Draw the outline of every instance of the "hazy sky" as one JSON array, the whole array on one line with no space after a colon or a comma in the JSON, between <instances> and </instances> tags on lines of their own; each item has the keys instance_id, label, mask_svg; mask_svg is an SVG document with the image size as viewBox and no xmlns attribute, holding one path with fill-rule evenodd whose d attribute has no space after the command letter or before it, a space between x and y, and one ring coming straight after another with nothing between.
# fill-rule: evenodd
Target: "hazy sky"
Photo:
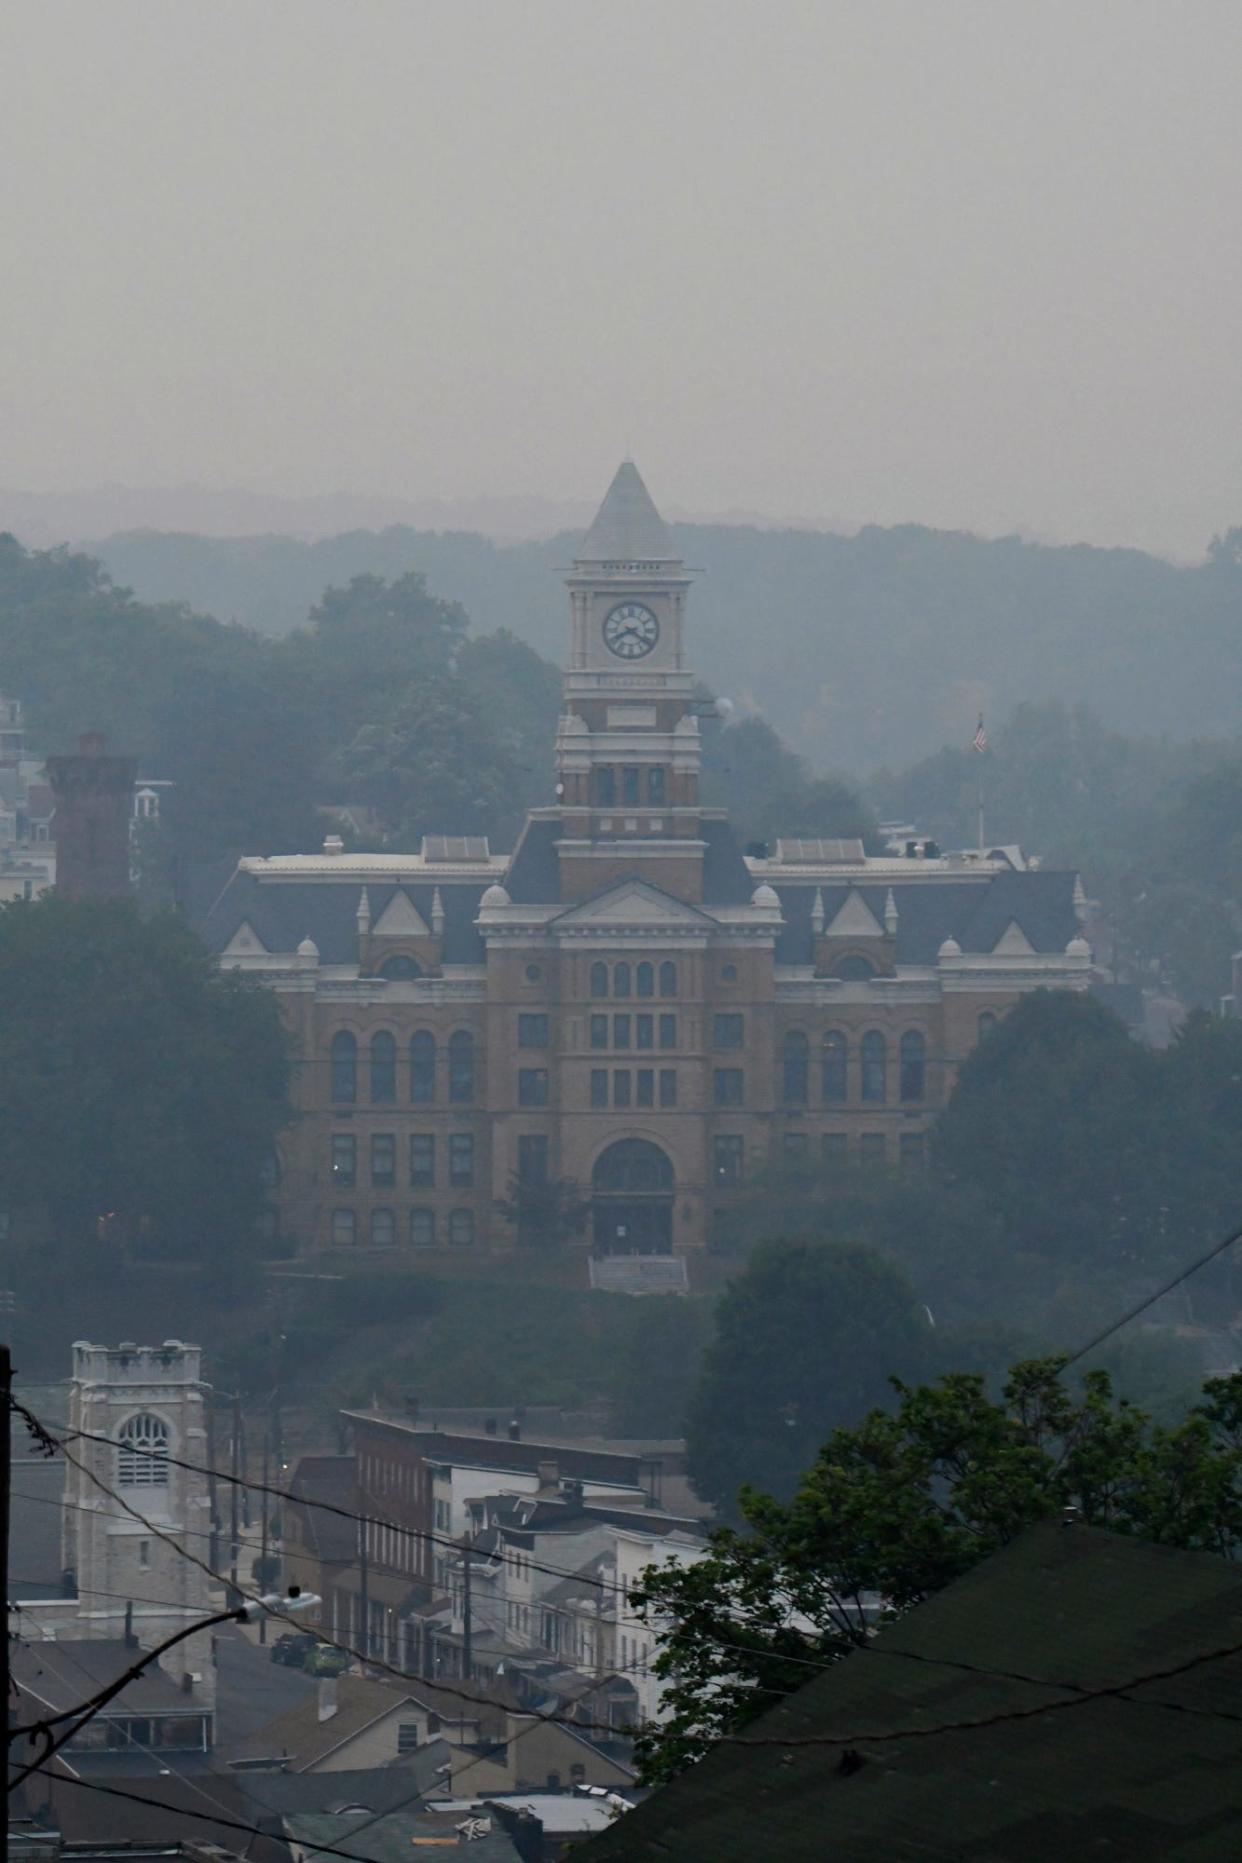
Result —
<instances>
[{"instance_id":1,"label":"hazy sky","mask_svg":"<svg viewBox=\"0 0 1242 1863\"><path fill-rule=\"evenodd\" d=\"M821 522L904 521L1117 542L1194 555L1242 511L1242 0L379 0L9 0L0 12L0 484L37 490L197 480L293 493L598 495L622 454L633 452L660 501L705 513L744 509Z\"/></svg>"}]
</instances>

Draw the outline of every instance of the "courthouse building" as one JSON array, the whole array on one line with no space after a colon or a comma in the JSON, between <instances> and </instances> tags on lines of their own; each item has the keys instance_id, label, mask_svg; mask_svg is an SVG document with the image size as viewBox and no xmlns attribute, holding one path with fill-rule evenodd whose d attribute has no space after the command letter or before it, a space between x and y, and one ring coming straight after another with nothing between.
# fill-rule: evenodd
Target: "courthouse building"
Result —
<instances>
[{"instance_id":1,"label":"courthouse building","mask_svg":"<svg viewBox=\"0 0 1242 1863\"><path fill-rule=\"evenodd\" d=\"M724 812L700 803L700 727L687 628L689 575L633 464L622 464L569 573L569 642L551 802L531 812L512 852L493 851L485 839L427 835L418 854L346 852L334 836L316 854L242 859L205 925L221 961L264 977L278 993L295 1043L295 1119L274 1168L282 1229L303 1252L506 1247L563 1184L589 1207L586 1236L600 1254L679 1253L705 1246L719 1205L766 1156L914 1167L964 1056L1025 990L1088 988L1092 956L1079 931L1082 891L1073 872L1030 870L1002 853L866 855L859 841L788 839L744 852Z\"/></svg>"}]
</instances>

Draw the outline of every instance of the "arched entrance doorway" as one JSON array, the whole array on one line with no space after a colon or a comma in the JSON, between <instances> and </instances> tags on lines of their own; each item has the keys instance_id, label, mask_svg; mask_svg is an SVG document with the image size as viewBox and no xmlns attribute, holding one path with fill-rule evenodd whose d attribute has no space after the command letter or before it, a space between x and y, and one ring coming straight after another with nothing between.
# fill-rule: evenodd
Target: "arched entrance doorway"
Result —
<instances>
[{"instance_id":1,"label":"arched entrance doorway","mask_svg":"<svg viewBox=\"0 0 1242 1863\"><path fill-rule=\"evenodd\" d=\"M633 1137L612 1144L599 1156L592 1174L593 1241L597 1254L670 1254L672 1247L674 1175L670 1160L657 1144Z\"/></svg>"}]
</instances>

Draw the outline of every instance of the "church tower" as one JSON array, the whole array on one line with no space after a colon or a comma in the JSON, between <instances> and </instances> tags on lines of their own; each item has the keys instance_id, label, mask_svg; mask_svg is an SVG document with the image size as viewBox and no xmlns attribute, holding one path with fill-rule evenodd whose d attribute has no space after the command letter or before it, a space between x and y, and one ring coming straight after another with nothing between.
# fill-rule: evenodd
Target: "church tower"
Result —
<instances>
[{"instance_id":1,"label":"church tower","mask_svg":"<svg viewBox=\"0 0 1242 1863\"><path fill-rule=\"evenodd\" d=\"M561 872L563 897L583 898L619 875L638 873L686 899L701 898L702 841L699 808L700 737L684 635L688 575L673 540L632 461L619 468L566 580L571 602L571 637L555 755L562 815Z\"/></svg>"}]
</instances>

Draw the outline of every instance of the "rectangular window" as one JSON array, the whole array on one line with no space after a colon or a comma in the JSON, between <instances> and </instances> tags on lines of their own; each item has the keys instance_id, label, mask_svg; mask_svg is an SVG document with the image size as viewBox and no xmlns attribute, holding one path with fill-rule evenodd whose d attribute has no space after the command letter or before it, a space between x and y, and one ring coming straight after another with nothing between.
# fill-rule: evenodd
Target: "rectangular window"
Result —
<instances>
[{"instance_id":1,"label":"rectangular window","mask_svg":"<svg viewBox=\"0 0 1242 1863\"><path fill-rule=\"evenodd\" d=\"M743 1070L736 1068L719 1068L714 1070L714 1103L718 1106L741 1106L744 1102L744 1077Z\"/></svg>"},{"instance_id":2,"label":"rectangular window","mask_svg":"<svg viewBox=\"0 0 1242 1863\"><path fill-rule=\"evenodd\" d=\"M648 803L654 807L663 807L666 800L666 773L663 766L654 766L648 772Z\"/></svg>"},{"instance_id":3,"label":"rectangular window","mask_svg":"<svg viewBox=\"0 0 1242 1863\"><path fill-rule=\"evenodd\" d=\"M886 1135L882 1133L863 1133L859 1140L859 1162L866 1167L883 1166L886 1161Z\"/></svg>"},{"instance_id":4,"label":"rectangular window","mask_svg":"<svg viewBox=\"0 0 1242 1863\"><path fill-rule=\"evenodd\" d=\"M742 1182L744 1166L744 1141L740 1135L718 1135L714 1140L713 1155L715 1184L724 1189L735 1186Z\"/></svg>"},{"instance_id":5,"label":"rectangular window","mask_svg":"<svg viewBox=\"0 0 1242 1863\"><path fill-rule=\"evenodd\" d=\"M589 1041L592 1049L606 1049L608 1045L608 1016L601 1014L592 1014L589 1019Z\"/></svg>"},{"instance_id":6,"label":"rectangular window","mask_svg":"<svg viewBox=\"0 0 1242 1863\"><path fill-rule=\"evenodd\" d=\"M666 1013L659 1016L659 1047L663 1050L675 1049L677 1045L677 1018L675 1014Z\"/></svg>"},{"instance_id":7,"label":"rectangular window","mask_svg":"<svg viewBox=\"0 0 1242 1863\"><path fill-rule=\"evenodd\" d=\"M474 1157L475 1143L473 1134L452 1134L449 1139L449 1156L450 1184L454 1187L470 1187L474 1180Z\"/></svg>"},{"instance_id":8,"label":"rectangular window","mask_svg":"<svg viewBox=\"0 0 1242 1863\"><path fill-rule=\"evenodd\" d=\"M419 1743L419 1730L417 1722L399 1722L397 1732L397 1751L399 1756L414 1752L417 1748Z\"/></svg>"},{"instance_id":9,"label":"rectangular window","mask_svg":"<svg viewBox=\"0 0 1242 1863\"><path fill-rule=\"evenodd\" d=\"M624 806L637 806L640 798L639 794L640 772L637 767L624 767L622 773L622 795Z\"/></svg>"},{"instance_id":10,"label":"rectangular window","mask_svg":"<svg viewBox=\"0 0 1242 1863\"><path fill-rule=\"evenodd\" d=\"M640 1050L651 1050L654 1045L654 1018L649 1014L640 1014L635 1017L635 1029L636 1047Z\"/></svg>"},{"instance_id":11,"label":"rectangular window","mask_svg":"<svg viewBox=\"0 0 1242 1863\"><path fill-rule=\"evenodd\" d=\"M149 1539L141 1539L138 1544L138 1564L140 1569L145 1570L150 1569L151 1563L150 1549L151 1543Z\"/></svg>"},{"instance_id":12,"label":"rectangular window","mask_svg":"<svg viewBox=\"0 0 1242 1863\"><path fill-rule=\"evenodd\" d=\"M631 1090L632 1082L629 1070L617 1070L613 1076L613 1103L616 1108L628 1108L631 1104Z\"/></svg>"},{"instance_id":13,"label":"rectangular window","mask_svg":"<svg viewBox=\"0 0 1242 1863\"><path fill-rule=\"evenodd\" d=\"M840 1170L845 1168L848 1162L848 1135L843 1132L828 1132L821 1135L821 1158L825 1167L831 1170Z\"/></svg>"},{"instance_id":14,"label":"rectangular window","mask_svg":"<svg viewBox=\"0 0 1242 1863\"><path fill-rule=\"evenodd\" d=\"M926 1153L925 1136L922 1132L903 1132L899 1139L899 1153L901 1167L911 1169L922 1169L926 1162Z\"/></svg>"},{"instance_id":15,"label":"rectangular window","mask_svg":"<svg viewBox=\"0 0 1242 1863\"><path fill-rule=\"evenodd\" d=\"M607 1107L608 1102L608 1072L603 1069L592 1069L590 1079L590 1103L593 1108Z\"/></svg>"},{"instance_id":16,"label":"rectangular window","mask_svg":"<svg viewBox=\"0 0 1242 1863\"><path fill-rule=\"evenodd\" d=\"M395 1225L394 1212L387 1208L377 1208L372 1211L371 1220L371 1245L375 1248L391 1248L395 1240Z\"/></svg>"},{"instance_id":17,"label":"rectangular window","mask_svg":"<svg viewBox=\"0 0 1242 1863\"><path fill-rule=\"evenodd\" d=\"M662 1108L668 1108L675 1107L677 1103L677 1075L675 1069L661 1069L659 1075L659 1103Z\"/></svg>"},{"instance_id":18,"label":"rectangular window","mask_svg":"<svg viewBox=\"0 0 1242 1863\"><path fill-rule=\"evenodd\" d=\"M331 1180L335 1188L352 1188L356 1181L356 1138L350 1134L334 1134L331 1139Z\"/></svg>"},{"instance_id":19,"label":"rectangular window","mask_svg":"<svg viewBox=\"0 0 1242 1863\"><path fill-rule=\"evenodd\" d=\"M435 1212L429 1208L413 1207L409 1214L409 1237L411 1246L418 1248L435 1246Z\"/></svg>"},{"instance_id":20,"label":"rectangular window","mask_svg":"<svg viewBox=\"0 0 1242 1863\"><path fill-rule=\"evenodd\" d=\"M433 1134L415 1133L409 1137L409 1183L412 1188L432 1188L435 1182L435 1138Z\"/></svg>"},{"instance_id":21,"label":"rectangular window","mask_svg":"<svg viewBox=\"0 0 1242 1863\"><path fill-rule=\"evenodd\" d=\"M600 767L595 771L597 805L604 808L615 807L616 794L615 773L611 767Z\"/></svg>"},{"instance_id":22,"label":"rectangular window","mask_svg":"<svg viewBox=\"0 0 1242 1863\"><path fill-rule=\"evenodd\" d=\"M396 1180L396 1140L393 1134L376 1133L371 1135L370 1160L372 1185L376 1187L392 1187Z\"/></svg>"},{"instance_id":23,"label":"rectangular window","mask_svg":"<svg viewBox=\"0 0 1242 1863\"><path fill-rule=\"evenodd\" d=\"M792 1159L803 1159L807 1156L808 1140L808 1134L801 1132L784 1132L783 1137L783 1149L785 1154Z\"/></svg>"},{"instance_id":24,"label":"rectangular window","mask_svg":"<svg viewBox=\"0 0 1242 1863\"><path fill-rule=\"evenodd\" d=\"M518 1071L518 1101L522 1107L546 1107L549 1102L549 1077L547 1068L523 1068Z\"/></svg>"},{"instance_id":25,"label":"rectangular window","mask_svg":"<svg viewBox=\"0 0 1242 1863\"><path fill-rule=\"evenodd\" d=\"M718 1049L741 1049L744 1044L744 1019L741 1013L715 1014L713 1021L713 1046Z\"/></svg>"},{"instance_id":26,"label":"rectangular window","mask_svg":"<svg viewBox=\"0 0 1242 1863\"><path fill-rule=\"evenodd\" d=\"M631 1044L631 1017L627 1014L618 1014L613 1017L613 1044L616 1049L628 1049Z\"/></svg>"},{"instance_id":27,"label":"rectangular window","mask_svg":"<svg viewBox=\"0 0 1242 1863\"><path fill-rule=\"evenodd\" d=\"M652 1069L638 1069L636 1076L636 1106L641 1107L652 1107L654 1103L654 1095L655 1077Z\"/></svg>"},{"instance_id":28,"label":"rectangular window","mask_svg":"<svg viewBox=\"0 0 1242 1863\"><path fill-rule=\"evenodd\" d=\"M547 1015L542 1013L521 1013L518 1018L518 1047L529 1049L545 1049L549 1043L549 1020Z\"/></svg>"},{"instance_id":29,"label":"rectangular window","mask_svg":"<svg viewBox=\"0 0 1242 1863\"><path fill-rule=\"evenodd\" d=\"M518 1181L525 1186L540 1187L547 1184L548 1174L549 1145L547 1137L542 1135L523 1135L518 1138L517 1163Z\"/></svg>"},{"instance_id":30,"label":"rectangular window","mask_svg":"<svg viewBox=\"0 0 1242 1863\"><path fill-rule=\"evenodd\" d=\"M355 1240L355 1212L351 1209L335 1209L332 1213L331 1225L332 1243L334 1247L352 1247Z\"/></svg>"}]
</instances>

